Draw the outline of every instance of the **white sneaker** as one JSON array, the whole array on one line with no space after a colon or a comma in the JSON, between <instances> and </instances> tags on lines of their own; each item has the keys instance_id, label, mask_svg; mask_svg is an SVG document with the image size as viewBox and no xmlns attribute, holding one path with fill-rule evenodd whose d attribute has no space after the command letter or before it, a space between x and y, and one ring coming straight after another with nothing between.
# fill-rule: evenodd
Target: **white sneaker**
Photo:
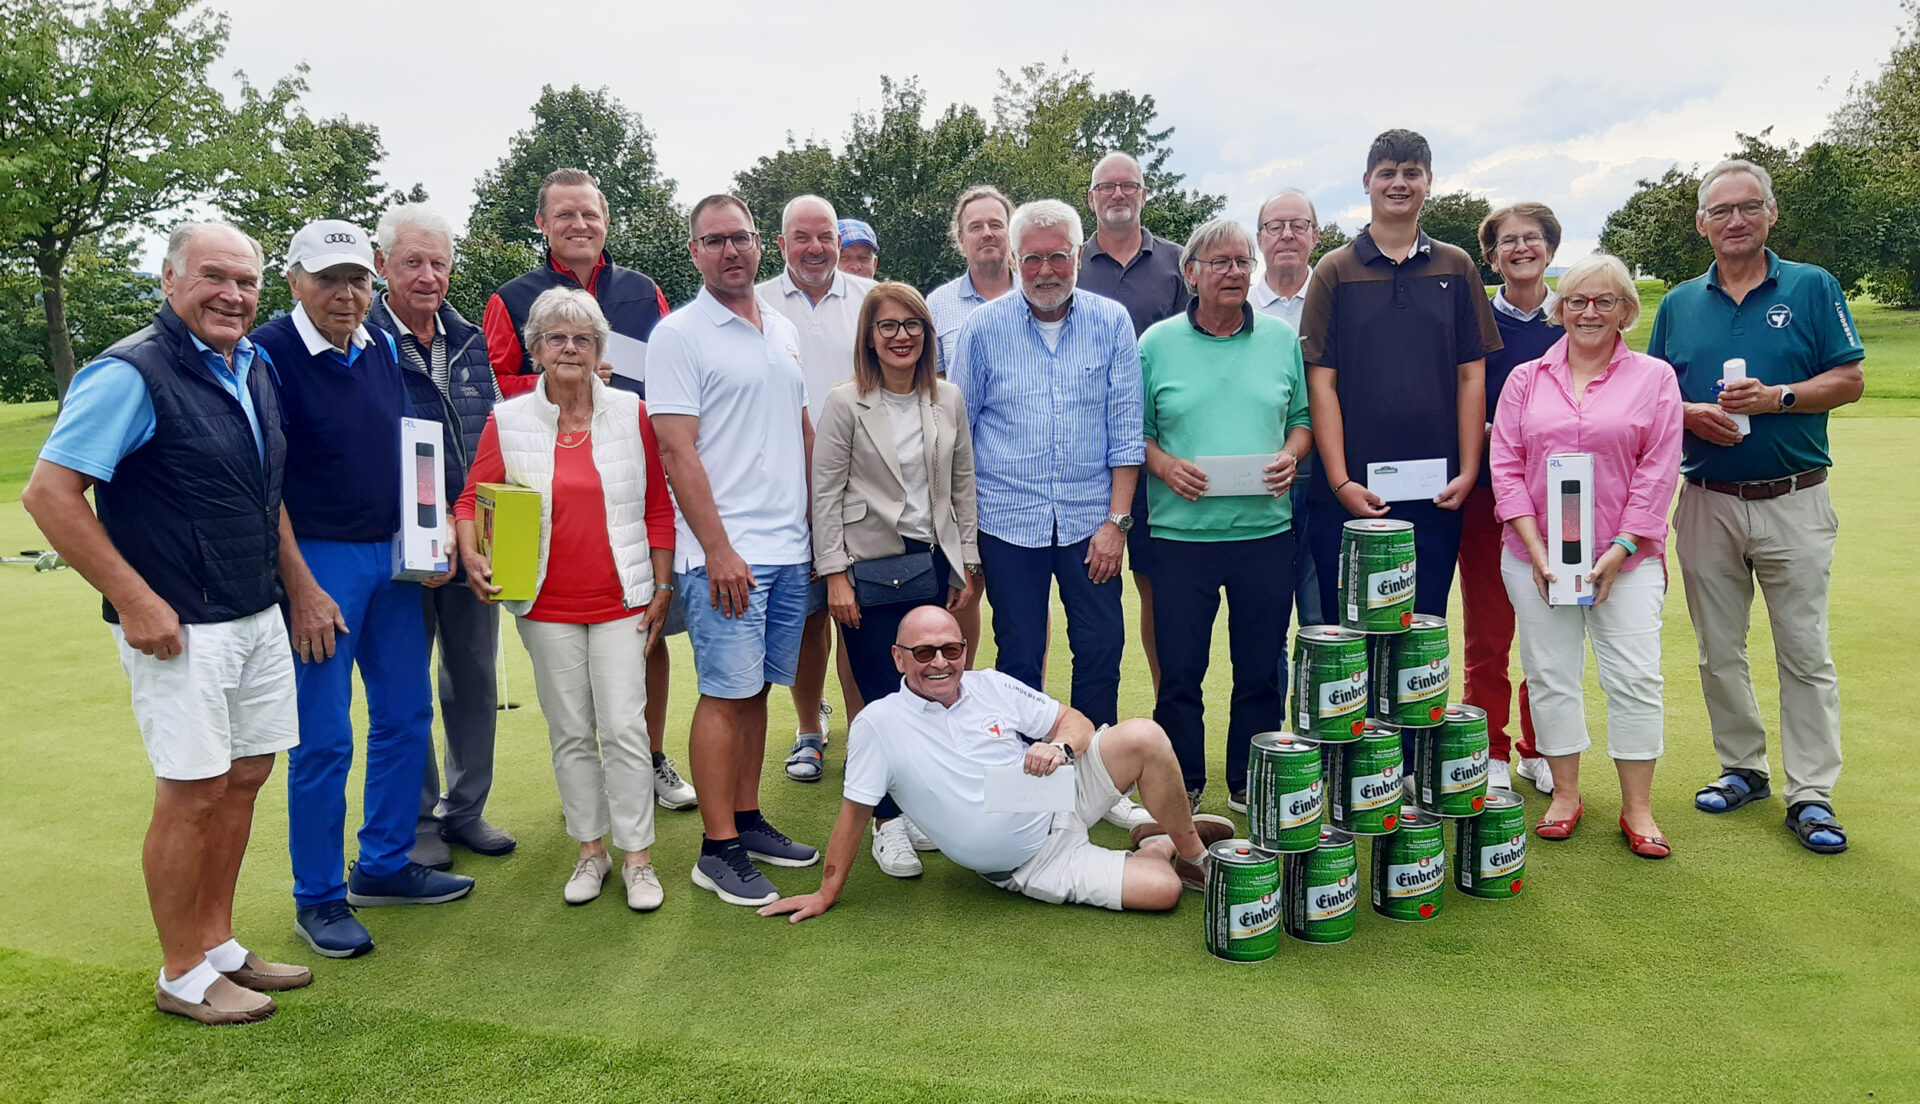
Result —
<instances>
[{"instance_id":1,"label":"white sneaker","mask_svg":"<svg viewBox=\"0 0 1920 1104\"><path fill-rule=\"evenodd\" d=\"M1513 772L1528 780L1538 792L1544 795L1552 795L1554 788L1553 778L1547 761L1543 758L1522 758Z\"/></svg>"},{"instance_id":2,"label":"white sneaker","mask_svg":"<svg viewBox=\"0 0 1920 1104\"><path fill-rule=\"evenodd\" d=\"M571 905L586 904L599 896L604 881L611 869L611 859L604 855L579 859L574 866L572 873L566 883L563 892L564 900Z\"/></svg>"},{"instance_id":3,"label":"white sneaker","mask_svg":"<svg viewBox=\"0 0 1920 1104\"><path fill-rule=\"evenodd\" d=\"M1152 821L1152 817L1147 810L1123 794L1116 804L1103 815L1102 819L1106 822L1129 832L1136 826Z\"/></svg>"},{"instance_id":4,"label":"white sneaker","mask_svg":"<svg viewBox=\"0 0 1920 1104\"><path fill-rule=\"evenodd\" d=\"M910 842L902 817L896 817L883 824L875 822L873 832L872 855L883 872L897 878L908 878L922 875L923 867Z\"/></svg>"},{"instance_id":5,"label":"white sneaker","mask_svg":"<svg viewBox=\"0 0 1920 1104\"><path fill-rule=\"evenodd\" d=\"M664 899L663 889L652 864L640 865L623 865L622 872L627 894L628 907L635 911L645 912L659 909Z\"/></svg>"},{"instance_id":6,"label":"white sneaker","mask_svg":"<svg viewBox=\"0 0 1920 1104\"><path fill-rule=\"evenodd\" d=\"M1488 779L1488 789L1511 789L1511 779L1509 763L1503 760L1493 760L1490 764Z\"/></svg>"},{"instance_id":7,"label":"white sneaker","mask_svg":"<svg viewBox=\"0 0 1920 1104\"><path fill-rule=\"evenodd\" d=\"M820 704L817 731L823 741L823 747L829 745L831 729L830 718L833 711L832 707L823 699Z\"/></svg>"},{"instance_id":8,"label":"white sneaker","mask_svg":"<svg viewBox=\"0 0 1920 1104\"><path fill-rule=\"evenodd\" d=\"M912 820L903 814L895 819L903 825L909 842L915 852L936 852L940 849Z\"/></svg>"},{"instance_id":9,"label":"white sneaker","mask_svg":"<svg viewBox=\"0 0 1920 1104\"><path fill-rule=\"evenodd\" d=\"M674 761L669 757L663 757L654 768L654 792L657 805L668 810L681 810L696 807L698 800L695 789L679 775Z\"/></svg>"}]
</instances>

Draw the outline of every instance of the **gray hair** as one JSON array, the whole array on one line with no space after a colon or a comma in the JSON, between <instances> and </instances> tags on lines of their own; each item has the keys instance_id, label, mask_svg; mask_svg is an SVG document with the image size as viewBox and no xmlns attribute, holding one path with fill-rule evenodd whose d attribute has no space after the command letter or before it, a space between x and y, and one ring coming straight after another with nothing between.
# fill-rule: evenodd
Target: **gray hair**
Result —
<instances>
[{"instance_id":1,"label":"gray hair","mask_svg":"<svg viewBox=\"0 0 1920 1104\"><path fill-rule=\"evenodd\" d=\"M1025 232L1030 229L1044 229L1058 226L1065 227L1073 250L1078 251L1084 243L1084 230L1078 213L1066 203L1057 199L1042 199L1023 204L1014 211L1008 228L1012 255L1019 255Z\"/></svg>"},{"instance_id":2,"label":"gray hair","mask_svg":"<svg viewBox=\"0 0 1920 1104\"><path fill-rule=\"evenodd\" d=\"M1265 209L1277 200L1288 197L1299 197L1305 202L1309 209L1309 217L1318 227L1317 208L1306 192L1297 187L1286 187L1272 194L1261 203L1256 213L1256 224L1263 221Z\"/></svg>"},{"instance_id":3,"label":"gray hair","mask_svg":"<svg viewBox=\"0 0 1920 1104\"><path fill-rule=\"evenodd\" d=\"M165 267L176 275L181 275L185 262L185 253L192 240L202 232L218 229L229 231L246 241L250 247L257 265L264 271L264 252L259 242L230 222L216 221L185 221L175 224L170 231L163 263Z\"/></svg>"},{"instance_id":4,"label":"gray hair","mask_svg":"<svg viewBox=\"0 0 1920 1104\"><path fill-rule=\"evenodd\" d=\"M1190 289L1198 285L1189 273L1189 267L1196 262L1203 251L1228 240L1238 241L1244 245L1250 259L1258 256L1258 249L1252 233L1235 218L1217 217L1195 228L1182 249L1179 260L1180 270Z\"/></svg>"},{"instance_id":5,"label":"gray hair","mask_svg":"<svg viewBox=\"0 0 1920 1104\"><path fill-rule=\"evenodd\" d=\"M408 229L439 236L445 241L450 254L454 247L454 231L449 221L435 209L425 204L407 203L391 207L382 214L375 231L375 243L383 253L392 251L401 232Z\"/></svg>"},{"instance_id":6,"label":"gray hair","mask_svg":"<svg viewBox=\"0 0 1920 1104\"><path fill-rule=\"evenodd\" d=\"M596 298L584 289L556 287L544 292L536 298L529 310L528 318L522 330L523 340L529 352L537 345L542 334L556 323L564 322L591 326L595 335L597 357L604 356L612 330Z\"/></svg>"},{"instance_id":7,"label":"gray hair","mask_svg":"<svg viewBox=\"0 0 1920 1104\"><path fill-rule=\"evenodd\" d=\"M1144 172L1137 158L1124 151L1112 151L1103 156L1095 163L1090 172L1090 178L1089 189L1093 186L1101 168L1108 163L1115 160L1123 160L1130 164L1144 185Z\"/></svg>"},{"instance_id":8,"label":"gray hair","mask_svg":"<svg viewBox=\"0 0 1920 1104\"><path fill-rule=\"evenodd\" d=\"M1776 202L1770 173L1764 167L1750 161L1736 158L1724 160L1715 165L1702 177L1698 192L1698 213L1705 214L1707 207L1707 197L1710 189L1721 177L1738 172L1745 172L1754 177L1761 187L1767 206L1774 206Z\"/></svg>"},{"instance_id":9,"label":"gray hair","mask_svg":"<svg viewBox=\"0 0 1920 1104\"><path fill-rule=\"evenodd\" d=\"M829 222L834 223L836 235L838 218L837 213L831 202L820 196L811 194L803 194L790 199L783 208L781 219L781 233L784 234L797 208L808 203L817 203L824 208Z\"/></svg>"}]
</instances>

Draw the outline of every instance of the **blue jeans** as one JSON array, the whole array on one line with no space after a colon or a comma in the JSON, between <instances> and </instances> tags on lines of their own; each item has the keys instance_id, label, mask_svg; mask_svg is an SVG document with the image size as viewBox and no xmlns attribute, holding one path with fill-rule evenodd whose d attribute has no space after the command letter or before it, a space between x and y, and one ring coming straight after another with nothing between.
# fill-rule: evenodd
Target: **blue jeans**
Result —
<instances>
[{"instance_id":1,"label":"blue jeans","mask_svg":"<svg viewBox=\"0 0 1920 1104\"><path fill-rule=\"evenodd\" d=\"M981 532L979 538L987 595L993 611L993 630L998 650L995 668L1036 689L1042 689L1051 586L1057 580L1066 615L1068 640L1073 660L1070 704L1098 725L1118 723L1117 700L1124 633L1119 575L1097 586L1088 577L1089 538L1070 544L1026 549Z\"/></svg>"},{"instance_id":2,"label":"blue jeans","mask_svg":"<svg viewBox=\"0 0 1920 1104\"><path fill-rule=\"evenodd\" d=\"M770 683L791 687L795 677L802 633L808 615L810 563L775 566L750 565L756 585L748 592L748 608L740 616L726 617L711 602L707 569L703 566L677 574L678 604L683 606L695 662L699 691L703 696L739 700L755 697Z\"/></svg>"},{"instance_id":3,"label":"blue jeans","mask_svg":"<svg viewBox=\"0 0 1920 1104\"><path fill-rule=\"evenodd\" d=\"M300 540L299 549L315 579L338 606L348 632L336 635L334 657L318 663L295 662L301 744L288 753L289 845L296 903L305 906L344 898L345 789L353 758L352 675L356 663L369 700L365 782L357 864L370 876L383 877L401 870L413 845L423 777L430 751L433 710L420 584L393 581L390 543Z\"/></svg>"}]
</instances>

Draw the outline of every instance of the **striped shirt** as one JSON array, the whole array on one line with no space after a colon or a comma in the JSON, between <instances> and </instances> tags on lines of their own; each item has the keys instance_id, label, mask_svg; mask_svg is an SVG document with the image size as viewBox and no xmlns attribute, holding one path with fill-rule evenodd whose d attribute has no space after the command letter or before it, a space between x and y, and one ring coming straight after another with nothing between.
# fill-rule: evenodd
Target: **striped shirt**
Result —
<instances>
[{"instance_id":1,"label":"striped shirt","mask_svg":"<svg viewBox=\"0 0 1920 1104\"><path fill-rule=\"evenodd\" d=\"M1049 349L1023 295L1009 294L976 309L961 328L949 376L965 396L974 441L979 530L1009 543L1030 548L1073 544L1092 536L1111 511L1112 469L1144 463L1141 366L1131 318L1120 303L1083 291L1075 293L1056 347Z\"/></svg>"},{"instance_id":2,"label":"striped shirt","mask_svg":"<svg viewBox=\"0 0 1920 1104\"><path fill-rule=\"evenodd\" d=\"M940 371L947 372L955 356L960 329L969 316L988 301L976 291L969 272L963 272L959 277L935 288L926 297L930 321L936 335Z\"/></svg>"}]
</instances>

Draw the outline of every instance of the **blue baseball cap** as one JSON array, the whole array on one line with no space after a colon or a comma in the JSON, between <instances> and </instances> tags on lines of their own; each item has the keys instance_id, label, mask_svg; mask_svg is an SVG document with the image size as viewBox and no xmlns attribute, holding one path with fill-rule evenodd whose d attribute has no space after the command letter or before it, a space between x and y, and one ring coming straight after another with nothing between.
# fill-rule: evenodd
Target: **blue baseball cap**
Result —
<instances>
[{"instance_id":1,"label":"blue baseball cap","mask_svg":"<svg viewBox=\"0 0 1920 1104\"><path fill-rule=\"evenodd\" d=\"M854 219L839 219L837 225L841 248L856 244L866 244L878 251L877 239L873 230L865 221Z\"/></svg>"}]
</instances>

